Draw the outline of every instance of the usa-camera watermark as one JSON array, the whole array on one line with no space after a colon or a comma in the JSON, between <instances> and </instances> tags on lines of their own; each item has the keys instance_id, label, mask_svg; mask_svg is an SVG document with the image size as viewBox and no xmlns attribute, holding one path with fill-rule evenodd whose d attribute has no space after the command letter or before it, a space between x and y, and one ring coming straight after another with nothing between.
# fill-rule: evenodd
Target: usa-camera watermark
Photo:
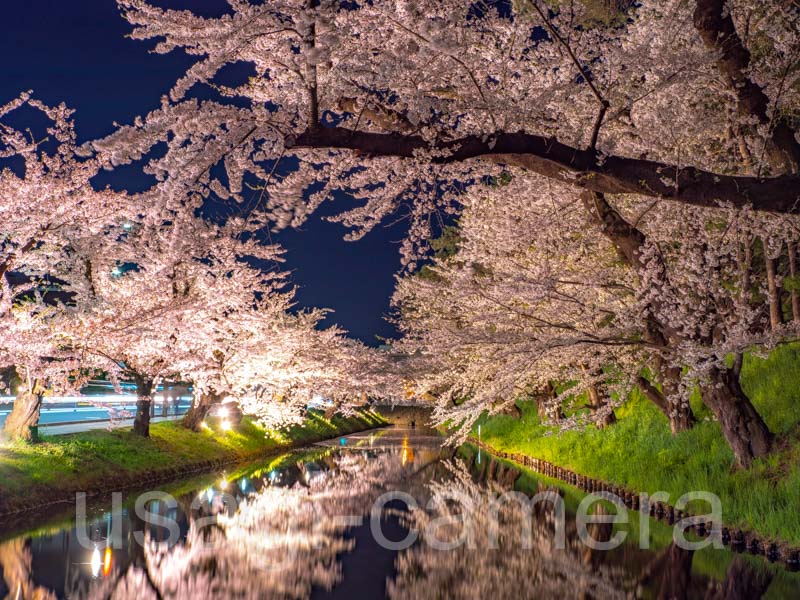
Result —
<instances>
[{"instance_id":1,"label":"usa-camera watermark","mask_svg":"<svg viewBox=\"0 0 800 600\"><path fill-rule=\"evenodd\" d=\"M573 515L569 515L563 497L553 490L542 491L531 497L515 490L496 495L488 502L477 502L474 496L456 489L436 494L422 507L412 495L402 491L389 491L376 498L366 513L337 515L321 509L313 514L320 501L300 497L296 500L312 513L309 530L292 532L293 522L278 523L283 537L290 533L309 534L310 539L317 539L317 533L367 526L377 544L387 550L402 551L418 543L426 544L435 550L448 551L466 545L469 549L498 549L504 510L515 509L514 531L519 533L517 543L521 549L534 548L536 528L542 529L542 516L546 514L552 547L559 550L567 547L568 521L573 518L575 526L568 531L590 550L608 551L617 548L636 535L639 548L648 549L651 543L651 506L671 500L667 491L641 495L639 509L627 509L622 498L610 492L586 495ZM139 495L132 507L124 509L122 493L112 494L112 510L101 519L105 526L104 535L98 535L97 520L87 518L86 493L76 494L76 531L78 543L87 550L110 548L118 550L133 542L142 546L148 543L170 548L184 539L181 523L191 522L194 543L207 544L210 550L214 547L214 537L202 535L204 531L223 530L245 511L258 510L227 492L196 495L188 506L182 505L170 494L156 491ZM722 548L722 503L717 495L703 491L693 491L680 496L674 503L676 512L685 510L691 502L695 512L700 504L706 512L678 519L672 525L674 543L682 549L697 550L707 547ZM390 513L407 515L408 526L402 539L390 539L385 530L385 516ZM416 526L413 516L421 511L429 516L421 527ZM706 531L704 536L686 535L701 523ZM257 534L267 536L273 533L266 527ZM449 508L443 515L436 509L444 504ZM451 535L440 536L442 530L448 531Z\"/></svg>"}]
</instances>

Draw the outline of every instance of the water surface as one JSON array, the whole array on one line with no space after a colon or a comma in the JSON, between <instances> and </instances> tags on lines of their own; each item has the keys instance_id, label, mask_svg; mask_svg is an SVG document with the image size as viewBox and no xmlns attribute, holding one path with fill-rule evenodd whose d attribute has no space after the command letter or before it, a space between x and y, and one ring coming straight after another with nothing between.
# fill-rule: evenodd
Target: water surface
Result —
<instances>
[{"instance_id":1,"label":"water surface","mask_svg":"<svg viewBox=\"0 0 800 600\"><path fill-rule=\"evenodd\" d=\"M348 436L232 471L162 485L160 494L127 494L88 508L86 522L76 521L76 510L38 515L31 531L14 533L15 523L4 523L5 534L0 532L0 598L673 598L800 598L800 577L760 558L707 548L695 551L683 549L672 540L672 527L647 518L649 548L640 548L642 525L633 511L629 524L590 524L587 529L592 539L605 542L626 531L626 540L613 550L591 549L580 538L574 514L584 494L577 489L527 473L472 448L447 449L434 431L392 428ZM538 493L562 499L566 515L561 521L554 502L538 502L530 510L521 502ZM591 515L604 515L615 510L605 502L591 504ZM560 522L563 526L564 546L557 545Z\"/></svg>"}]
</instances>

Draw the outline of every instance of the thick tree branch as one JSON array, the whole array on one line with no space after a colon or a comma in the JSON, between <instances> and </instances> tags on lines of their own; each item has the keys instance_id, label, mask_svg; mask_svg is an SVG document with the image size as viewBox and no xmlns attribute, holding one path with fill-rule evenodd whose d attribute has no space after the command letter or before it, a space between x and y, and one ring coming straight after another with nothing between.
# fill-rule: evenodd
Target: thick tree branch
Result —
<instances>
[{"instance_id":1,"label":"thick tree branch","mask_svg":"<svg viewBox=\"0 0 800 600\"><path fill-rule=\"evenodd\" d=\"M294 138L286 138L286 148L329 148L348 149L370 156L413 157L417 152L433 151L445 154L432 159L433 163L446 164L478 158L525 168L546 177L562 181L590 191L611 194L635 194L673 200L700 207L718 207L721 202L740 208L751 206L756 210L778 213L800 213L800 176L784 175L772 178L747 177L718 174L691 167L680 167L655 161L614 156L600 157L594 150L583 150L566 145L554 139L527 133L499 133L488 136L467 136L451 141L428 142L420 136L385 133L361 132L339 127L323 128L306 131Z\"/></svg>"},{"instance_id":2,"label":"thick tree branch","mask_svg":"<svg viewBox=\"0 0 800 600\"><path fill-rule=\"evenodd\" d=\"M647 398L654 404L669 418L670 410L666 399L663 394L644 377L640 376L637 380L638 386Z\"/></svg>"},{"instance_id":3,"label":"thick tree branch","mask_svg":"<svg viewBox=\"0 0 800 600\"><path fill-rule=\"evenodd\" d=\"M589 192L582 192L581 200L586 210L601 228L605 236L611 241L621 258L630 266L639 269L644 268L641 258L641 250L646 241L645 235L637 228L629 223L609 204L602 194Z\"/></svg>"},{"instance_id":4,"label":"thick tree branch","mask_svg":"<svg viewBox=\"0 0 800 600\"><path fill-rule=\"evenodd\" d=\"M756 117L761 124L768 124L770 120L768 114L769 99L762 89L747 76L750 60L750 53L744 46L736 30L730 11L730 3L726 0L697 0L694 16L694 25L707 47L718 53L717 67L726 82L737 98L737 113L744 118ZM781 173L797 173L800 169L800 146L795 137L795 133L784 121L780 120L772 126L771 136L767 141L766 150L770 164Z\"/></svg>"}]
</instances>

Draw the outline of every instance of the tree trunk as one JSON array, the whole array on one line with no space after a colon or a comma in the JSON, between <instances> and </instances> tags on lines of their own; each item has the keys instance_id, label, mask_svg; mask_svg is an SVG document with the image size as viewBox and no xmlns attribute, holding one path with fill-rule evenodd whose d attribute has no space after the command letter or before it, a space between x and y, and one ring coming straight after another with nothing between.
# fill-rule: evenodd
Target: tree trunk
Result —
<instances>
[{"instance_id":1,"label":"tree trunk","mask_svg":"<svg viewBox=\"0 0 800 600\"><path fill-rule=\"evenodd\" d=\"M669 421L672 435L691 429L696 421L691 406L676 399L679 395L680 369L673 367L664 369L664 375L662 376L664 391L663 393L646 379L640 376L637 381L639 387L646 397L657 406Z\"/></svg>"},{"instance_id":2,"label":"tree trunk","mask_svg":"<svg viewBox=\"0 0 800 600\"><path fill-rule=\"evenodd\" d=\"M789 274L792 279L790 296L791 295L792 318L795 323L800 323L800 293L797 288L798 283L796 279L797 273L797 246L795 242L789 242L788 245L789 269Z\"/></svg>"},{"instance_id":3,"label":"tree trunk","mask_svg":"<svg viewBox=\"0 0 800 600\"><path fill-rule=\"evenodd\" d=\"M32 437L30 427L37 425L39 423L40 413L43 397L42 392L34 382L33 391L27 390L19 394L16 398L11 412L7 417L4 428L5 432L10 439L31 441Z\"/></svg>"},{"instance_id":4,"label":"tree trunk","mask_svg":"<svg viewBox=\"0 0 800 600\"><path fill-rule=\"evenodd\" d=\"M499 413L505 415L510 416L516 419L520 419L522 416L522 412L516 404L516 402L512 402L503 408Z\"/></svg>"},{"instance_id":5,"label":"tree trunk","mask_svg":"<svg viewBox=\"0 0 800 600\"><path fill-rule=\"evenodd\" d=\"M608 404L608 393L604 385L595 382L589 385L587 391L588 393L589 405L592 410L598 410L604 407ZM616 417L612 409L597 425L601 429L616 423Z\"/></svg>"},{"instance_id":6,"label":"tree trunk","mask_svg":"<svg viewBox=\"0 0 800 600\"><path fill-rule=\"evenodd\" d=\"M674 434L691 429L696 421L691 407L688 401L683 402L680 391L680 387L681 369L677 367L665 367L663 370L663 386L667 404L670 412L668 416L672 433Z\"/></svg>"},{"instance_id":7,"label":"tree trunk","mask_svg":"<svg viewBox=\"0 0 800 600\"><path fill-rule=\"evenodd\" d=\"M780 288L777 277L777 260L765 257L766 272L768 287L769 313L770 317L770 324L772 331L776 331L780 327L783 322L783 318L780 295Z\"/></svg>"},{"instance_id":8,"label":"tree trunk","mask_svg":"<svg viewBox=\"0 0 800 600\"><path fill-rule=\"evenodd\" d=\"M563 410L557 402L557 394L556 389L552 382L548 381L547 385L543 393L537 395L536 399L537 405L537 411L542 424L550 419L557 421L564 418Z\"/></svg>"},{"instance_id":9,"label":"tree trunk","mask_svg":"<svg viewBox=\"0 0 800 600\"><path fill-rule=\"evenodd\" d=\"M194 403L182 420L182 425L186 428L195 431L199 431L204 420L213 404L219 403L220 395L213 392L204 392L199 395L198 400Z\"/></svg>"},{"instance_id":10,"label":"tree trunk","mask_svg":"<svg viewBox=\"0 0 800 600\"><path fill-rule=\"evenodd\" d=\"M153 381L139 376L135 378L137 393L137 410L134 422L133 428L133 432L143 437L150 437L150 426L152 399Z\"/></svg>"},{"instance_id":11,"label":"tree trunk","mask_svg":"<svg viewBox=\"0 0 800 600\"><path fill-rule=\"evenodd\" d=\"M706 46L715 53L718 71L730 90L737 97L737 112L739 116L748 119L755 118L761 125L770 125L770 134L765 143L766 158L776 174L797 172L800 167L800 146L793 130L785 119L771 119L769 112L769 98L759 85L750 79L749 74L751 55L737 32L729 2L725 0L697 0L693 18L695 28Z\"/></svg>"},{"instance_id":12,"label":"tree trunk","mask_svg":"<svg viewBox=\"0 0 800 600\"><path fill-rule=\"evenodd\" d=\"M753 244L752 239L748 236L743 246L743 249L740 255L740 296L742 301L749 306L752 302L752 292L751 288L752 282L753 254Z\"/></svg>"},{"instance_id":13,"label":"tree trunk","mask_svg":"<svg viewBox=\"0 0 800 600\"><path fill-rule=\"evenodd\" d=\"M745 468L749 467L755 458L765 457L772 449L773 435L742 389L734 369L726 369L714 368L710 374L710 384L703 389L704 403L712 410L720 424L724 436L733 451L738 465Z\"/></svg>"}]
</instances>

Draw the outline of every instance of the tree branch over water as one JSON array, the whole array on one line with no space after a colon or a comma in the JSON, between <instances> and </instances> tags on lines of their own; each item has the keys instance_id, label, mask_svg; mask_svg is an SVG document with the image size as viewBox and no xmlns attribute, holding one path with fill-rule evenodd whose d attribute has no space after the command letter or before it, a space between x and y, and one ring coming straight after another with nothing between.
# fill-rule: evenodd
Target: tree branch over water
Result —
<instances>
[{"instance_id":1,"label":"tree branch over water","mask_svg":"<svg viewBox=\"0 0 800 600\"><path fill-rule=\"evenodd\" d=\"M572 184L584 189L607 194L633 194L668 199L700 207L715 207L724 202L738 208L751 206L756 210L777 213L799 213L800 177L792 175L766 178L719 174L692 167L679 167L661 162L617 156L604 157L592 150L582 150L562 143L552 138L526 133L499 133L481 137L472 135L453 140L430 143L419 136L390 133L361 132L339 127L333 127L307 131L286 142L290 148L327 148L352 150L368 156L387 156L411 158L420 153L435 152L430 161L443 164L478 159L518 166L549 178Z\"/></svg>"}]
</instances>

